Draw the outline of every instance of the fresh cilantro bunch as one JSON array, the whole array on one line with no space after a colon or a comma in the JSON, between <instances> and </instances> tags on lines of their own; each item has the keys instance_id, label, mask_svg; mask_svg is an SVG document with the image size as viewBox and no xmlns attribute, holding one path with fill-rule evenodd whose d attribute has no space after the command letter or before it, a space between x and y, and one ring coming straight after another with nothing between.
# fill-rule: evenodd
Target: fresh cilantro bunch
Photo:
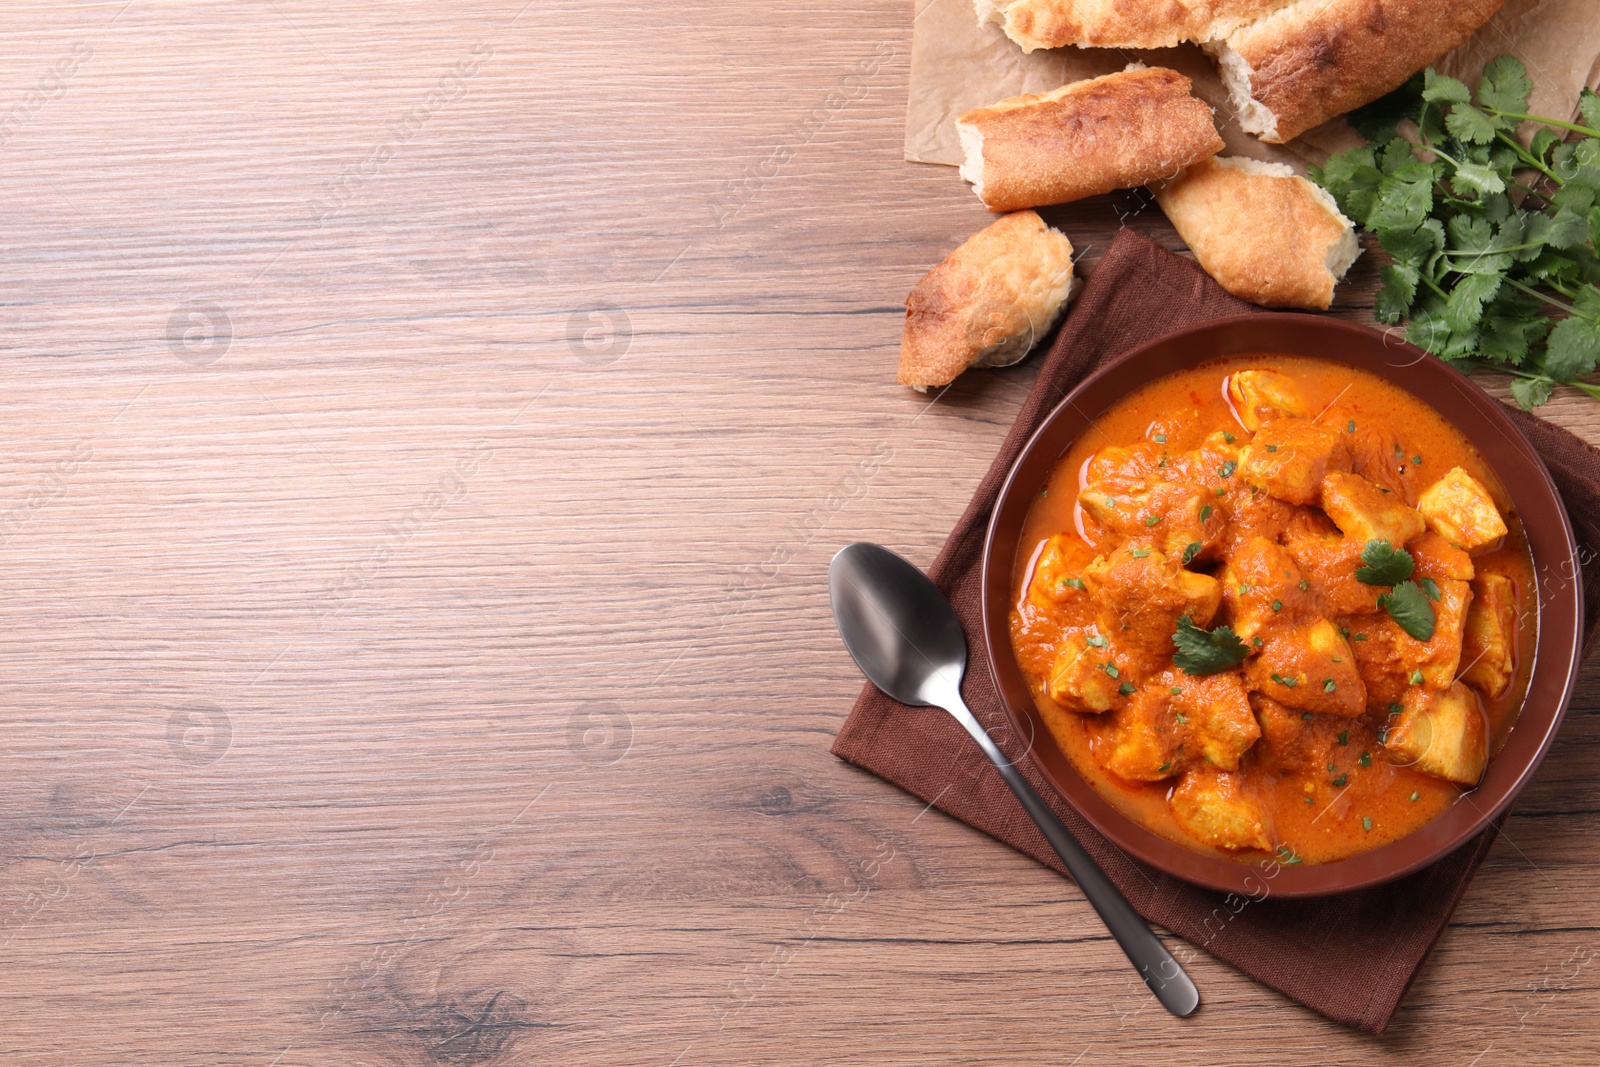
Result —
<instances>
[{"instance_id":1,"label":"fresh cilantro bunch","mask_svg":"<svg viewBox=\"0 0 1600 1067\"><path fill-rule=\"evenodd\" d=\"M1394 93L1350 115L1354 126L1372 143L1336 156L1311 176L1334 196L1343 212L1375 236L1394 262L1384 268L1374 314L1385 324L1408 320L1407 340L1460 367L1493 367L1515 376L1511 392L1527 410L1545 402L1555 384L1569 384L1600 401L1600 387L1577 380L1600 364L1600 256L1600 97L1586 88L1580 101L1581 124L1527 114L1527 101L1532 85L1521 62L1506 54L1488 64L1474 94L1463 83L1430 69ZM1529 146L1523 147L1515 132L1524 121L1540 124ZM1406 118L1415 123L1419 144L1400 135L1396 125Z\"/></svg>"}]
</instances>

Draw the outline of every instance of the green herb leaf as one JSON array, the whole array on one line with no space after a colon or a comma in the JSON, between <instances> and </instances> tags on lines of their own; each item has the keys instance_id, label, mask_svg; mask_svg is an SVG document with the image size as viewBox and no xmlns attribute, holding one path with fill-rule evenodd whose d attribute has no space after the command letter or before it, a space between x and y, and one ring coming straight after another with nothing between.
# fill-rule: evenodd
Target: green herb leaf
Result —
<instances>
[{"instance_id":1,"label":"green herb leaf","mask_svg":"<svg viewBox=\"0 0 1600 1067\"><path fill-rule=\"evenodd\" d=\"M1414 570L1414 559L1404 548L1396 549L1385 540L1369 540L1364 547L1361 556L1363 565L1357 569L1355 575L1358 581L1370 585L1393 586L1409 578Z\"/></svg>"},{"instance_id":2,"label":"green herb leaf","mask_svg":"<svg viewBox=\"0 0 1600 1067\"><path fill-rule=\"evenodd\" d=\"M1424 577L1417 582L1419 586L1429 599L1436 602L1441 599L1441 590L1435 581L1431 578Z\"/></svg>"},{"instance_id":3,"label":"green herb leaf","mask_svg":"<svg viewBox=\"0 0 1600 1067\"><path fill-rule=\"evenodd\" d=\"M1186 547L1182 555L1182 563L1187 566L1203 548L1201 542L1191 542Z\"/></svg>"},{"instance_id":4,"label":"green herb leaf","mask_svg":"<svg viewBox=\"0 0 1600 1067\"><path fill-rule=\"evenodd\" d=\"M1247 657L1249 651L1229 626L1223 625L1208 631L1196 625L1188 615L1179 618L1172 641L1177 651L1173 658L1174 664L1186 674L1193 676L1209 675L1235 667Z\"/></svg>"},{"instance_id":5,"label":"green herb leaf","mask_svg":"<svg viewBox=\"0 0 1600 1067\"><path fill-rule=\"evenodd\" d=\"M1525 113L1533 85L1522 62L1512 55L1500 55L1486 65L1477 89L1477 98L1483 106L1501 111Z\"/></svg>"},{"instance_id":6,"label":"green herb leaf","mask_svg":"<svg viewBox=\"0 0 1600 1067\"><path fill-rule=\"evenodd\" d=\"M1421 588L1413 581L1404 581L1378 597L1378 606L1384 609L1405 632L1415 639L1424 642L1432 639L1436 625L1435 612Z\"/></svg>"},{"instance_id":7,"label":"green herb leaf","mask_svg":"<svg viewBox=\"0 0 1600 1067\"><path fill-rule=\"evenodd\" d=\"M1426 71L1424 87L1422 94L1423 99L1429 103L1450 105L1470 103L1471 97L1470 91L1464 83L1452 77L1440 74L1431 68Z\"/></svg>"},{"instance_id":8,"label":"green herb leaf","mask_svg":"<svg viewBox=\"0 0 1600 1067\"><path fill-rule=\"evenodd\" d=\"M1276 850L1276 855L1283 864L1290 866L1298 865L1302 863L1302 859L1293 849L1286 845L1279 845Z\"/></svg>"}]
</instances>

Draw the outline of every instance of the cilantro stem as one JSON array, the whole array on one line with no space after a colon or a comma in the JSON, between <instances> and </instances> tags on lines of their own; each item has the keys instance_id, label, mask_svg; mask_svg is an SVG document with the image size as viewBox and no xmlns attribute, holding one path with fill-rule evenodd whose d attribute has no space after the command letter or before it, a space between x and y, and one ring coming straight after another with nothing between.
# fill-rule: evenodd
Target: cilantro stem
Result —
<instances>
[{"instance_id":1,"label":"cilantro stem","mask_svg":"<svg viewBox=\"0 0 1600 1067\"><path fill-rule=\"evenodd\" d=\"M1600 137L1600 131L1587 126L1524 113L1504 111L1490 107L1484 107L1485 111L1500 117L1540 123L1549 126L1580 133L1593 137Z\"/></svg>"},{"instance_id":2,"label":"cilantro stem","mask_svg":"<svg viewBox=\"0 0 1600 1067\"><path fill-rule=\"evenodd\" d=\"M1502 277L1503 283L1511 286L1552 306L1565 310L1570 314L1600 325L1600 318L1578 311L1573 305L1566 303L1506 275Z\"/></svg>"},{"instance_id":3,"label":"cilantro stem","mask_svg":"<svg viewBox=\"0 0 1600 1067\"><path fill-rule=\"evenodd\" d=\"M1560 185L1564 184L1560 178L1539 159L1526 150L1521 144L1501 131L1496 131L1496 138L1511 147L1524 162L1533 167ZM1529 192L1533 192L1525 186L1522 186Z\"/></svg>"},{"instance_id":4,"label":"cilantro stem","mask_svg":"<svg viewBox=\"0 0 1600 1067\"><path fill-rule=\"evenodd\" d=\"M1534 373L1511 367L1502 366L1494 368L1516 377L1536 381L1548 381L1554 384L1567 385L1577 389L1593 399L1600 400L1600 386L1576 380L1559 380L1544 374Z\"/></svg>"}]
</instances>

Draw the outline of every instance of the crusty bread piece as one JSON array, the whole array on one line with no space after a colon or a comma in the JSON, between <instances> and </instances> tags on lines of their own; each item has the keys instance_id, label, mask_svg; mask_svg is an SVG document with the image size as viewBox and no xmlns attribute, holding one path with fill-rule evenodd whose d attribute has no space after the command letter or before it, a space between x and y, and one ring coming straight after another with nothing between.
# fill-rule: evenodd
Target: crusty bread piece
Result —
<instances>
[{"instance_id":1,"label":"crusty bread piece","mask_svg":"<svg viewBox=\"0 0 1600 1067\"><path fill-rule=\"evenodd\" d=\"M1171 176L1195 161L1223 149L1209 107L1191 94L1191 80L1167 68L1131 68L1125 71L1072 83L1046 94L1018 96L967 112L956 121L966 158L959 172L992 211L1006 211L1071 201Z\"/></svg>"},{"instance_id":2,"label":"crusty bread piece","mask_svg":"<svg viewBox=\"0 0 1600 1067\"><path fill-rule=\"evenodd\" d=\"M948 384L970 366L1006 366L1021 360L1054 323L1071 295L1073 275L1071 240L1048 226L1034 211L1021 211L1003 216L968 239L919 281L908 296L898 381L919 391Z\"/></svg>"},{"instance_id":3,"label":"crusty bread piece","mask_svg":"<svg viewBox=\"0 0 1600 1067\"><path fill-rule=\"evenodd\" d=\"M1361 251L1351 222L1341 214L1331 195L1285 165L1266 163L1240 157L1217 157L1197 163L1175 179L1152 187L1158 203L1204 269L1229 292L1264 307L1329 308L1335 285Z\"/></svg>"},{"instance_id":4,"label":"crusty bread piece","mask_svg":"<svg viewBox=\"0 0 1600 1067\"><path fill-rule=\"evenodd\" d=\"M1203 42L1217 39L1294 1L1291 0L1072 0L974 0L979 23L995 22L1025 51L1066 46L1120 48L1165 48L1187 41Z\"/></svg>"},{"instance_id":5,"label":"crusty bread piece","mask_svg":"<svg viewBox=\"0 0 1600 1067\"><path fill-rule=\"evenodd\" d=\"M1228 35L1225 41L1207 44L1216 59L1243 128L1270 143L1284 143L1323 122L1369 102L1401 85L1412 75L1467 39L1502 7L1504 0L1299 0Z\"/></svg>"}]
</instances>

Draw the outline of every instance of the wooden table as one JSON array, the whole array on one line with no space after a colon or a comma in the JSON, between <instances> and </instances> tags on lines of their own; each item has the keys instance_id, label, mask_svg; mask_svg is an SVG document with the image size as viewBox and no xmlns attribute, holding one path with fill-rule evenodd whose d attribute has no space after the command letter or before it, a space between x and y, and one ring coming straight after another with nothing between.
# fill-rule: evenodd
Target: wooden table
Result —
<instances>
[{"instance_id":1,"label":"wooden table","mask_svg":"<svg viewBox=\"0 0 1600 1067\"><path fill-rule=\"evenodd\" d=\"M0 238L6 382L0 440L5 798L0 840L0 1064L580 1064L1499 1063L1600 1055L1597 817L1600 673L1590 671L1567 725L1386 1040L1348 1033L1204 956L1192 968L1207 1005L1186 1023L1159 1014L1073 885L827 753L861 681L830 626L823 570L840 543L869 537L928 562L969 496L1031 383L1031 367L971 375L933 399L892 384L905 290L987 215L951 170L901 162L911 12L906 4L461 2L448 5L20 1L7 6ZM1063 221L1091 264L1122 220L1175 245L1163 221L1124 198L1074 206ZM1545 413L1600 440L1600 407L1562 395ZM1361 318L1373 291L1370 270L1342 292L1340 314Z\"/></svg>"}]
</instances>

